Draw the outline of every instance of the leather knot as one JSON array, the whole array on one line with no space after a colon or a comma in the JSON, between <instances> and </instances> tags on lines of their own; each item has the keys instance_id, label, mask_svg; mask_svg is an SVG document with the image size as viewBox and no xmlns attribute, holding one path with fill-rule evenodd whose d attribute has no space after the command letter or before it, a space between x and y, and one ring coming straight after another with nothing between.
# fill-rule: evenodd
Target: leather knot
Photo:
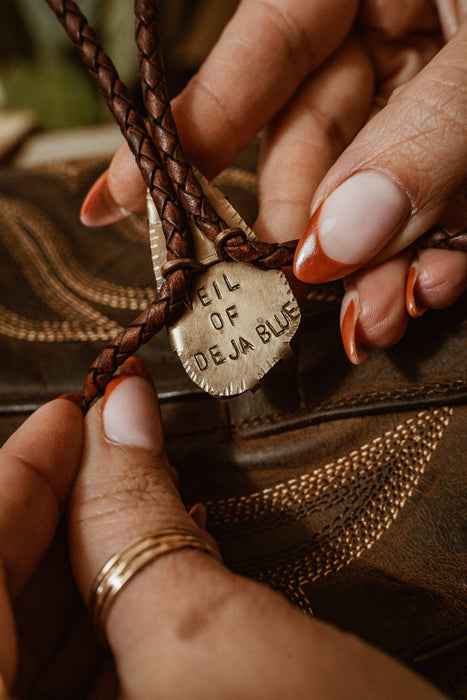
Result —
<instances>
[{"instance_id":1,"label":"leather knot","mask_svg":"<svg viewBox=\"0 0 467 700\"><path fill-rule=\"evenodd\" d=\"M245 233L241 228L237 227L224 228L213 240L217 255L219 259L223 259L227 257L224 248L228 241L235 237L242 237L242 244L247 242L247 239Z\"/></svg>"}]
</instances>

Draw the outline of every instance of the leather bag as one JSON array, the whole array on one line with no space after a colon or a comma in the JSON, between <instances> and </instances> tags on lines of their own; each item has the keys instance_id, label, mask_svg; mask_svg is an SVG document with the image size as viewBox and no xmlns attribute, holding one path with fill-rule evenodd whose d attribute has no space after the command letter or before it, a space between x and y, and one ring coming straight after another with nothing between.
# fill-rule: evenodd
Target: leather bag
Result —
<instances>
[{"instance_id":1,"label":"leather bag","mask_svg":"<svg viewBox=\"0 0 467 700\"><path fill-rule=\"evenodd\" d=\"M162 331L138 352L150 370L159 393L170 460L180 470L183 497L187 506L201 500L208 506L208 527L218 540L225 562L234 570L275 587L306 612L355 633L406 662L453 697L467 697L466 532L466 377L467 333L464 297L446 311L428 313L411 323L403 340L390 350L375 352L359 367L350 366L339 340L340 283L312 288L302 310L303 319L290 356L268 374L256 390L231 399L214 399L201 392L186 376ZM153 278L145 217L132 217L115 225L89 230L79 224L78 211L85 193L106 164L100 159L52 164L29 170L11 169L0 172L0 348L3 370L0 374L0 433L4 440L36 406L64 392L80 390L89 365L108 341L146 306L153 295ZM255 215L254 178L255 148L250 148L217 182L251 225Z\"/></svg>"}]
</instances>

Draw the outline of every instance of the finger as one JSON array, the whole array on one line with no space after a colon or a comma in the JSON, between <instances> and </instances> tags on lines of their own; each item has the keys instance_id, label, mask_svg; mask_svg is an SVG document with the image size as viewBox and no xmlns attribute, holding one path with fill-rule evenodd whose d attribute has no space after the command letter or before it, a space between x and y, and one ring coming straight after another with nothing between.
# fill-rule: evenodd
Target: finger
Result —
<instances>
[{"instance_id":1,"label":"finger","mask_svg":"<svg viewBox=\"0 0 467 700\"><path fill-rule=\"evenodd\" d=\"M183 91L174 101L173 108L181 139L188 156L209 178L228 164L233 158L287 102L305 77L325 60L341 43L351 27L358 5L356 1L320 0L310 3L297 0L243 0L204 65Z\"/></svg>"},{"instance_id":2,"label":"finger","mask_svg":"<svg viewBox=\"0 0 467 700\"><path fill-rule=\"evenodd\" d=\"M462 18L465 18L467 14L467 5L465 0L435 0L435 2L439 17L444 36L448 40L457 32L462 21Z\"/></svg>"},{"instance_id":3,"label":"finger","mask_svg":"<svg viewBox=\"0 0 467 700\"><path fill-rule=\"evenodd\" d=\"M312 686L319 697L348 697L342 679L333 672L338 659L347 658L349 668L371 667L374 678L350 674L353 697L378 697L377 689L387 676L389 692L395 695L399 684L412 693L427 691L424 697L437 697L417 679L379 653L324 624L308 619L270 589L232 574L213 559L197 551L181 550L159 558L144 568L121 589L113 602L107 622L107 638L114 654L122 698L162 697L194 698L215 697L254 697L261 682L264 697L307 697ZM90 409L85 422L86 442L82 465L70 506L70 543L74 569L83 594L87 597L94 577L109 556L119 551L133 538L169 526L196 527L182 506L170 476L164 452L157 400L152 387L144 377L127 375L114 380L105 397Z\"/></svg>"},{"instance_id":4,"label":"finger","mask_svg":"<svg viewBox=\"0 0 467 700\"><path fill-rule=\"evenodd\" d=\"M433 30L439 26L439 22L435 7L425 0L411 0L407 2L398 4L391 2L381 2L377 0L363 0L359 14L360 23L367 29L387 39L404 39L417 30L427 33Z\"/></svg>"},{"instance_id":5,"label":"finger","mask_svg":"<svg viewBox=\"0 0 467 700\"><path fill-rule=\"evenodd\" d=\"M207 515L205 506L201 503L198 503L190 509L189 514L199 528L201 530L205 530L206 526L207 519Z\"/></svg>"},{"instance_id":6,"label":"finger","mask_svg":"<svg viewBox=\"0 0 467 700\"><path fill-rule=\"evenodd\" d=\"M231 161L288 100L308 73L326 59L347 34L358 4L355 0L344 3L340 0L319 0L313 3L291 0L285 5L278 0L244 0L200 71L174 101L172 107L180 138L188 157L206 176L211 177ZM81 210L81 221L88 226L106 225L122 218L129 212L143 213L145 209L145 186L129 147L125 143L115 155L109 169L95 184L86 197Z\"/></svg>"},{"instance_id":7,"label":"finger","mask_svg":"<svg viewBox=\"0 0 467 700\"><path fill-rule=\"evenodd\" d=\"M388 257L403 249L437 222L440 214L461 187L467 175L467 145L465 121L467 94L463 86L465 78L465 43L467 36L467 21L452 40L419 75L392 98L385 109L375 116L357 136L327 175L315 195L312 218L298 247L295 262L295 274L304 281L316 282L339 278L365 264Z\"/></svg>"},{"instance_id":8,"label":"finger","mask_svg":"<svg viewBox=\"0 0 467 700\"><path fill-rule=\"evenodd\" d=\"M9 439L0 450L0 534L1 557L12 594L17 595L48 547L57 526L60 510L64 507L72 480L75 474L81 452L82 430L82 416L79 406L72 400L58 399L38 409Z\"/></svg>"},{"instance_id":9,"label":"finger","mask_svg":"<svg viewBox=\"0 0 467 700\"><path fill-rule=\"evenodd\" d=\"M455 302L467 287L467 254L461 252L445 250L427 250L419 251L412 261L407 275L405 296L407 310L411 317L417 318L429 308L434 309L443 309Z\"/></svg>"},{"instance_id":10,"label":"finger","mask_svg":"<svg viewBox=\"0 0 467 700\"><path fill-rule=\"evenodd\" d=\"M89 599L92 584L97 574L108 559L135 539L168 527L182 527L203 535L184 507L174 484L164 448L161 422L156 392L144 373L134 361L129 368L132 374L121 374L108 385L104 397L91 408L85 419L85 444L82 463L69 506L69 534L71 558L76 580L85 600ZM216 588L216 569L223 569L214 559L196 551L182 550L160 558L139 573L119 593L110 610L106 626L107 638L115 654L122 684L130 686L144 681L155 668L146 655L157 654L161 660L170 653L171 635L185 637L178 628L179 624L191 626L193 609L198 607L201 618L204 611L204 596L210 587ZM203 525L202 508L195 508L194 517ZM150 697L154 691L143 692L140 685L135 697ZM165 673L158 669L156 676L163 682Z\"/></svg>"},{"instance_id":11,"label":"finger","mask_svg":"<svg viewBox=\"0 0 467 700\"><path fill-rule=\"evenodd\" d=\"M322 69L311 76L271 126L261 155L258 172L259 215L254 227L257 236L265 240L280 241L297 238L303 230L308 220L311 200L317 186L326 172L365 121L371 105L374 79L372 67L364 48L355 40L350 40L328 61Z\"/></svg>"},{"instance_id":12,"label":"finger","mask_svg":"<svg viewBox=\"0 0 467 700\"><path fill-rule=\"evenodd\" d=\"M183 527L198 532L197 526L186 510L176 489L164 447L161 422L157 396L144 371L134 361L128 369L132 374L123 373L108 384L104 399L96 403L87 414L85 422L85 445L81 467L73 492L69 510L70 546L76 579L84 597L88 598L92 583L97 573L109 558L139 536L169 527ZM114 618L109 615L109 630Z\"/></svg>"},{"instance_id":13,"label":"finger","mask_svg":"<svg viewBox=\"0 0 467 700\"><path fill-rule=\"evenodd\" d=\"M78 395L70 395L71 400L58 399L40 408L19 428L0 450L0 563L2 576L0 586L0 672L9 685L15 675L16 659L15 629L10 596L16 598L49 547L55 533L61 511L65 505L70 487L78 466L82 443L82 412L74 400Z\"/></svg>"},{"instance_id":14,"label":"finger","mask_svg":"<svg viewBox=\"0 0 467 700\"><path fill-rule=\"evenodd\" d=\"M87 194L81 207L80 216L82 223L87 226L104 226L118 221L132 213L144 213L146 208L146 193L147 189L134 156L125 142L116 152L109 167L97 180Z\"/></svg>"},{"instance_id":15,"label":"finger","mask_svg":"<svg viewBox=\"0 0 467 700\"><path fill-rule=\"evenodd\" d=\"M351 362L356 365L361 364L367 357L371 349L390 347L401 338L407 327L408 317L405 307L405 284L411 253L407 251L374 267L356 273L345 280L346 289L341 306L341 334L346 353Z\"/></svg>"}]
</instances>

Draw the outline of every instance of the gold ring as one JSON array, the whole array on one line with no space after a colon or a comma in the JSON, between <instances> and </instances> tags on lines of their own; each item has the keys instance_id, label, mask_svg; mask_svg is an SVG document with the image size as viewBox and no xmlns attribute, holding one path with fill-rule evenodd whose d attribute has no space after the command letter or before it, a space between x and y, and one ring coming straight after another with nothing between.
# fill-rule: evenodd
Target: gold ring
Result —
<instances>
[{"instance_id":1,"label":"gold ring","mask_svg":"<svg viewBox=\"0 0 467 700\"><path fill-rule=\"evenodd\" d=\"M90 610L95 628L101 640L105 640L105 625L111 606L119 592L140 570L157 558L168 553L186 548L199 550L213 557L222 562L220 553L194 532L180 528L171 528L162 530L138 538L108 560L96 577L92 585L89 603Z\"/></svg>"}]
</instances>

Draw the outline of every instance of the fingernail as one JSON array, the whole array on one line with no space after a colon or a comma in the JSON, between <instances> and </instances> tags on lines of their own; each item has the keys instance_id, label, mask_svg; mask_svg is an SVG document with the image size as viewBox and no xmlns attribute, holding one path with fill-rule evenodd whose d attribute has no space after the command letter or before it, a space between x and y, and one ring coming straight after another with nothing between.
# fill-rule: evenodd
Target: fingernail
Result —
<instances>
[{"instance_id":1,"label":"fingernail","mask_svg":"<svg viewBox=\"0 0 467 700\"><path fill-rule=\"evenodd\" d=\"M306 283L319 283L333 280L345 276L370 260L390 239L407 217L410 209L410 202L407 196L394 181L387 176L375 171L363 171L352 176L331 193L313 215L302 237L295 253L294 270L297 277Z\"/></svg>"},{"instance_id":2,"label":"fingernail","mask_svg":"<svg viewBox=\"0 0 467 700\"><path fill-rule=\"evenodd\" d=\"M127 217L131 213L117 204L114 200L109 191L108 184L108 176L109 170L107 169L97 180L91 188L85 198L81 208L80 215L81 222L87 226L104 226L115 222Z\"/></svg>"},{"instance_id":3,"label":"fingernail","mask_svg":"<svg viewBox=\"0 0 467 700\"><path fill-rule=\"evenodd\" d=\"M71 392L62 395L56 398L64 399L73 403L77 406L82 410L82 395L78 392Z\"/></svg>"},{"instance_id":4,"label":"fingernail","mask_svg":"<svg viewBox=\"0 0 467 700\"><path fill-rule=\"evenodd\" d=\"M345 351L350 361L355 365L361 364L370 354L370 350L359 344L356 337L357 333L356 329L360 311L360 307L358 299L358 293L355 291L349 295L348 300L342 308L341 317L341 334Z\"/></svg>"},{"instance_id":5,"label":"fingernail","mask_svg":"<svg viewBox=\"0 0 467 700\"><path fill-rule=\"evenodd\" d=\"M312 217L296 249L294 260L294 275L301 281L307 283L320 283L339 279L356 270L358 265L350 265L341 263L325 254L320 243L320 219L323 206L321 205Z\"/></svg>"},{"instance_id":6,"label":"fingernail","mask_svg":"<svg viewBox=\"0 0 467 700\"><path fill-rule=\"evenodd\" d=\"M144 377L138 374L121 374L113 379L108 385L104 395L103 414L103 427L106 438L112 442L151 451L160 454L163 449L163 437L158 400L152 384Z\"/></svg>"},{"instance_id":7,"label":"fingernail","mask_svg":"<svg viewBox=\"0 0 467 700\"><path fill-rule=\"evenodd\" d=\"M405 294L405 303L408 314L413 318L418 318L426 312L427 308L422 306L417 300L416 287L419 269L419 263L417 259L416 261L412 262L407 274Z\"/></svg>"},{"instance_id":8,"label":"fingernail","mask_svg":"<svg viewBox=\"0 0 467 700\"><path fill-rule=\"evenodd\" d=\"M203 530L206 528L207 516L206 509L203 503L198 503L190 509L189 514L192 518L198 527Z\"/></svg>"}]
</instances>

